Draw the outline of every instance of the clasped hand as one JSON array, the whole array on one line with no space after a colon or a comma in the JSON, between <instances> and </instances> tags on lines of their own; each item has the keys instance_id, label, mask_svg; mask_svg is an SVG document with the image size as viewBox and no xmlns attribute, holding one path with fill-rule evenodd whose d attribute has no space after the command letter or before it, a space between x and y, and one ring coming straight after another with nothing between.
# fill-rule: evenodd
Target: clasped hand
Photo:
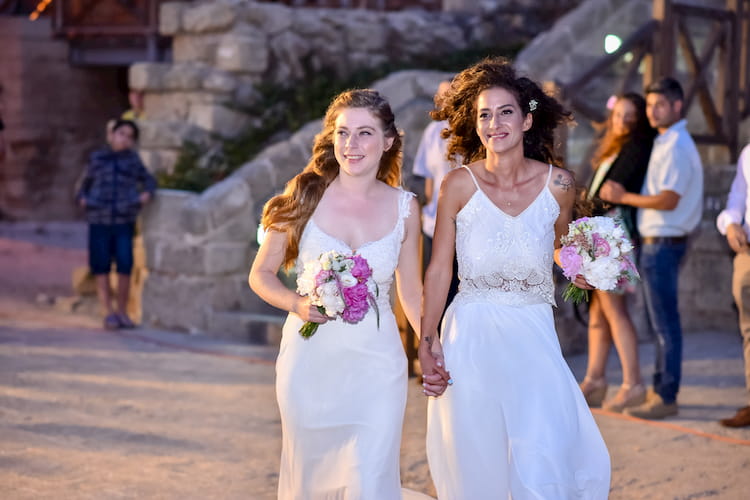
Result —
<instances>
[{"instance_id":1,"label":"clasped hand","mask_svg":"<svg viewBox=\"0 0 750 500\"><path fill-rule=\"evenodd\" d=\"M436 339L431 344L427 342L420 342L418 352L422 373L422 379L423 391L425 395L436 397L442 395L449 385L453 383L450 374L445 368L445 364L441 345L440 341Z\"/></svg>"}]
</instances>

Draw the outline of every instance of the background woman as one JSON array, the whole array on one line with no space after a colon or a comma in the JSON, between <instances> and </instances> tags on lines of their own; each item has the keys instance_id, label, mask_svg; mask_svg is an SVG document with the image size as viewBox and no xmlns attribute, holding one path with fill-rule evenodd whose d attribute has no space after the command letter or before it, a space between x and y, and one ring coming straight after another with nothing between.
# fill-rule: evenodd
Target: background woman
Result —
<instances>
[{"instance_id":1,"label":"background woman","mask_svg":"<svg viewBox=\"0 0 750 500\"><path fill-rule=\"evenodd\" d=\"M612 180L622 184L627 191L640 193L648 165L655 132L649 125L644 98L637 93L628 93L617 97L592 161L594 174L587 191L587 198L594 202L594 215L608 215L619 219L630 236L637 245L638 237L635 220L636 212L634 207L626 205L615 205L604 202L598 198L599 189L605 181ZM605 376L607 360L613 342L619 356L623 372L623 382L615 397L604 403L604 410L622 412L624 408L641 404L645 401L646 390L642 382L638 356L638 341L636 332L627 309L625 291L632 291L632 285L628 285L629 290L625 288L612 291L593 290L589 307L588 344L588 362L585 379L580 384L589 406L601 406L608 388Z\"/></svg>"}]
</instances>

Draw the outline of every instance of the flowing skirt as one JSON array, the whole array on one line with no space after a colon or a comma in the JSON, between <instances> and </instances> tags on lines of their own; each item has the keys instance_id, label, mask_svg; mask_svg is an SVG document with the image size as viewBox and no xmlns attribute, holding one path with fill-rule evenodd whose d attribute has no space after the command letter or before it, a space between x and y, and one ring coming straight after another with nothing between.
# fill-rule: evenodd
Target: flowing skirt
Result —
<instances>
[{"instance_id":1,"label":"flowing skirt","mask_svg":"<svg viewBox=\"0 0 750 500\"><path fill-rule=\"evenodd\" d=\"M428 407L427 449L430 468L440 500L499 499L527 500L604 499L609 495L610 463L608 452L590 411L574 378L562 356L554 325L551 307L547 304L512 306L494 303L456 300L447 310L443 326L443 342L446 364L455 382L442 397L430 400Z\"/></svg>"},{"instance_id":2,"label":"flowing skirt","mask_svg":"<svg viewBox=\"0 0 750 500\"><path fill-rule=\"evenodd\" d=\"M407 389L407 364L400 336L392 312L381 307L380 328L376 323L375 314L369 313L359 324L353 325L337 320L319 326L317 333L307 340L297 333L303 322L299 317L290 314L284 326L281 345L276 367L277 377L276 389L282 424L282 452L278 496L279 500L402 500L399 465L400 444ZM411 492L403 496L416 500L420 496Z\"/></svg>"}]
</instances>

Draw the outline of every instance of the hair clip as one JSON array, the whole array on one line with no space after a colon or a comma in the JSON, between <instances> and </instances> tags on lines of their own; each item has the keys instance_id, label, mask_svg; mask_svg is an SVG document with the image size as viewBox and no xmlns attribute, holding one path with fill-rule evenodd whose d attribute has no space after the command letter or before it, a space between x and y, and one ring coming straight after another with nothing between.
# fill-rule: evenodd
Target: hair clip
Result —
<instances>
[{"instance_id":1,"label":"hair clip","mask_svg":"<svg viewBox=\"0 0 750 500\"><path fill-rule=\"evenodd\" d=\"M534 111L535 111L538 105L538 104L537 100L533 99L532 98L529 102L529 110L533 112Z\"/></svg>"},{"instance_id":2,"label":"hair clip","mask_svg":"<svg viewBox=\"0 0 750 500\"><path fill-rule=\"evenodd\" d=\"M613 109L618 99L618 95L611 95L608 99L606 103L606 109L611 110Z\"/></svg>"}]
</instances>

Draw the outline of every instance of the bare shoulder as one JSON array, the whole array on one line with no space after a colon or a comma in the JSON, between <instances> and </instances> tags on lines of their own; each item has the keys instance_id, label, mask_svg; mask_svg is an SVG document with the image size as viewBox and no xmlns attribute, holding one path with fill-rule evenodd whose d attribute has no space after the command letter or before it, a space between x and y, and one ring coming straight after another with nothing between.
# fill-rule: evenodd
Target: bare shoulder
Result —
<instances>
[{"instance_id":1,"label":"bare shoulder","mask_svg":"<svg viewBox=\"0 0 750 500\"><path fill-rule=\"evenodd\" d=\"M550 183L550 188L555 194L560 193L560 194L575 193L575 178L572 172L563 168L556 167L552 167Z\"/></svg>"}]
</instances>

